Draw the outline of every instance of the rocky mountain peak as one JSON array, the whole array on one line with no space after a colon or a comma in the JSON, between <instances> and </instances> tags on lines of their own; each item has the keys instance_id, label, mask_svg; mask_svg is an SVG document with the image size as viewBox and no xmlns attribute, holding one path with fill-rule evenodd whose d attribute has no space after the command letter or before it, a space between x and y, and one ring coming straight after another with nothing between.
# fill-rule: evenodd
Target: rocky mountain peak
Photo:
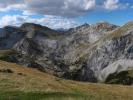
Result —
<instances>
[{"instance_id":1,"label":"rocky mountain peak","mask_svg":"<svg viewBox=\"0 0 133 100\"><path fill-rule=\"evenodd\" d=\"M124 25L124 26L128 28L129 27L133 27L133 21L129 21L129 22Z\"/></svg>"},{"instance_id":2,"label":"rocky mountain peak","mask_svg":"<svg viewBox=\"0 0 133 100\"><path fill-rule=\"evenodd\" d=\"M117 28L118 26L119 28L119 26L112 24L111 24L107 22L99 22L99 23L92 25L94 29L101 32L101 31L104 32L111 31Z\"/></svg>"},{"instance_id":3,"label":"rocky mountain peak","mask_svg":"<svg viewBox=\"0 0 133 100\"><path fill-rule=\"evenodd\" d=\"M2 29L7 32L11 32L19 30L19 28L14 26L6 26Z\"/></svg>"},{"instance_id":4,"label":"rocky mountain peak","mask_svg":"<svg viewBox=\"0 0 133 100\"><path fill-rule=\"evenodd\" d=\"M6 38L16 33L20 34L18 33L23 33L25 32L18 27L14 26L6 26L1 29L2 30L1 33L3 36L3 38Z\"/></svg>"},{"instance_id":5,"label":"rocky mountain peak","mask_svg":"<svg viewBox=\"0 0 133 100\"><path fill-rule=\"evenodd\" d=\"M20 28L23 30L29 31L33 31L34 29L34 31L37 30L50 30L48 27L37 24L31 23L25 23L23 24L22 24Z\"/></svg>"},{"instance_id":6,"label":"rocky mountain peak","mask_svg":"<svg viewBox=\"0 0 133 100\"><path fill-rule=\"evenodd\" d=\"M76 33L85 34L96 32L95 33L103 32L101 33L111 31L119 27L119 26L111 24L107 22L101 22L94 24L90 25L86 23L82 25L75 28L70 29L69 32L71 33L75 33L78 34Z\"/></svg>"},{"instance_id":7,"label":"rocky mountain peak","mask_svg":"<svg viewBox=\"0 0 133 100\"><path fill-rule=\"evenodd\" d=\"M36 36L37 35L48 37L52 37L60 35L60 33L56 31L45 26L39 25L40 24L29 23L25 23L21 25L20 29L24 31L26 31L27 35L26 34L27 38L32 38Z\"/></svg>"},{"instance_id":8,"label":"rocky mountain peak","mask_svg":"<svg viewBox=\"0 0 133 100\"><path fill-rule=\"evenodd\" d=\"M82 31L83 31L89 28L90 26L90 25L86 23L84 24L74 28L69 29L69 33L76 33Z\"/></svg>"},{"instance_id":9,"label":"rocky mountain peak","mask_svg":"<svg viewBox=\"0 0 133 100\"><path fill-rule=\"evenodd\" d=\"M79 26L79 28L82 27L87 27L91 26L87 23L82 24L84 25Z\"/></svg>"}]
</instances>

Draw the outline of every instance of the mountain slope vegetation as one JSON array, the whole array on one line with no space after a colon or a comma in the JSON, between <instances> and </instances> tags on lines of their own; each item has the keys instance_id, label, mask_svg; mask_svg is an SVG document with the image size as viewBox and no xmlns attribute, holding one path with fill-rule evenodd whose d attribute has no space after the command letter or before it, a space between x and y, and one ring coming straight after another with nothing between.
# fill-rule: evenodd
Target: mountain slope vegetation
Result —
<instances>
[{"instance_id":1,"label":"mountain slope vegetation","mask_svg":"<svg viewBox=\"0 0 133 100\"><path fill-rule=\"evenodd\" d=\"M4 61L0 61L0 99L3 100L28 100L35 100L33 99L42 100L81 100L85 99L94 100L115 100L113 99L122 100L132 100L133 98L133 87L117 85L113 85L97 84L87 83L75 81L67 80L55 77L50 75L31 68L27 68L23 66L18 65L14 63L9 63Z\"/></svg>"}]
</instances>

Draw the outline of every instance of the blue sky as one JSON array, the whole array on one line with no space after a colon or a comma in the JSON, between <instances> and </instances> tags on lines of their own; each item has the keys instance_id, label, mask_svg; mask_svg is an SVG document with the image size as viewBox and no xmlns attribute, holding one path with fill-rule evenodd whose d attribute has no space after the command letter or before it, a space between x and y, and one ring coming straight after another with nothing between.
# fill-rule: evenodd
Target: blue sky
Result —
<instances>
[{"instance_id":1,"label":"blue sky","mask_svg":"<svg viewBox=\"0 0 133 100\"><path fill-rule=\"evenodd\" d=\"M47 26L51 28L68 28L73 27L86 23L92 24L104 21L114 24L118 25L122 25L128 22L133 20L133 0L76 0L76 3L75 0L0 0L0 27L3 27L9 25L20 26L22 23L29 22L35 23Z\"/></svg>"},{"instance_id":2,"label":"blue sky","mask_svg":"<svg viewBox=\"0 0 133 100\"><path fill-rule=\"evenodd\" d=\"M109 22L117 25L122 25L128 22L129 21L133 21L133 9L126 9L124 10L109 11L97 11L91 12L77 19L81 22L79 23L87 23L85 22L93 24L98 22L103 21Z\"/></svg>"}]
</instances>

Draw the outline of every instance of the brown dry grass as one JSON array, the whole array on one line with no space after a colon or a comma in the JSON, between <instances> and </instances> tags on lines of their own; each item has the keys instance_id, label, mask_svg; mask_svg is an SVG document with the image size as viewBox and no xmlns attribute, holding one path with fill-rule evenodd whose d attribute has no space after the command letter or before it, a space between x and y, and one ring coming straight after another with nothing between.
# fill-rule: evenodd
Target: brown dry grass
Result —
<instances>
[{"instance_id":1,"label":"brown dry grass","mask_svg":"<svg viewBox=\"0 0 133 100\"><path fill-rule=\"evenodd\" d=\"M82 93L88 95L96 96L96 98L102 98L99 100L107 100L106 97L109 100L133 100L133 87L131 86L112 85L98 84L78 82L74 81L57 78L53 76L41 72L31 68L27 68L23 66L18 65L13 63L3 62L5 61L0 61L0 70L9 69L13 71L13 73L8 73L0 72L0 91L4 90L5 91L16 91L33 92L37 91L42 92L53 92L72 93ZM95 99L98 100L100 99ZM20 74L21 72L21 76Z\"/></svg>"}]
</instances>

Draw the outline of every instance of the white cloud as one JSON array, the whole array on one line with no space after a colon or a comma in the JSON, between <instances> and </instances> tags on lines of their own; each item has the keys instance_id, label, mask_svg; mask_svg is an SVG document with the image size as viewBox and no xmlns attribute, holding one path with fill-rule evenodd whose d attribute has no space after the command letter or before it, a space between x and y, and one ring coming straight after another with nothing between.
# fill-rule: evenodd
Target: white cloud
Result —
<instances>
[{"instance_id":1,"label":"white cloud","mask_svg":"<svg viewBox=\"0 0 133 100\"><path fill-rule=\"evenodd\" d=\"M5 11L13 9L19 9L20 7L24 7L25 5L23 0L0 0L0 11Z\"/></svg>"},{"instance_id":2,"label":"white cloud","mask_svg":"<svg viewBox=\"0 0 133 100\"><path fill-rule=\"evenodd\" d=\"M26 20L27 17L26 16L22 16L18 15L12 16L7 15L3 17L2 17L0 21L0 27L3 27L9 25L14 25L12 26L16 25L14 26L19 25Z\"/></svg>"},{"instance_id":3,"label":"white cloud","mask_svg":"<svg viewBox=\"0 0 133 100\"><path fill-rule=\"evenodd\" d=\"M105 10L103 9L110 10L114 10L120 8L118 9L132 8L132 7L128 5L127 6L128 2L123 4L123 3L120 2L120 0L0 0L0 11L13 10L19 10L23 11L23 14L26 15L36 14L49 15L58 16L67 17L71 18L81 16L93 10L97 10L100 9Z\"/></svg>"},{"instance_id":4,"label":"white cloud","mask_svg":"<svg viewBox=\"0 0 133 100\"><path fill-rule=\"evenodd\" d=\"M44 0L46 1L40 0L25 0L26 7L25 10L30 13L39 13L47 15L61 16L66 17L74 17L82 15L91 10L95 7L95 0L75 0L77 1L73 0Z\"/></svg>"},{"instance_id":5,"label":"white cloud","mask_svg":"<svg viewBox=\"0 0 133 100\"><path fill-rule=\"evenodd\" d=\"M94 8L95 8L96 4L95 5L95 0L75 0L77 1L73 0L4 0L4 2L1 0L0 3L0 11L5 11L14 9L18 9L24 11L24 14L30 14L34 13L46 15L62 16L65 17L75 17L80 16L86 13Z\"/></svg>"},{"instance_id":6,"label":"white cloud","mask_svg":"<svg viewBox=\"0 0 133 100\"><path fill-rule=\"evenodd\" d=\"M65 0L64 3L65 6L63 7L66 9L74 8L74 10L78 9L76 10L82 10L87 11L85 10L90 10L95 7L95 0L76 0L76 2L73 0Z\"/></svg>"},{"instance_id":7,"label":"white cloud","mask_svg":"<svg viewBox=\"0 0 133 100\"><path fill-rule=\"evenodd\" d=\"M0 27L3 27L9 25L15 26L19 26L24 23L27 22L29 22L39 24L50 27L51 28L59 28L63 27L64 28L69 28L74 27L78 25L79 24L74 21L75 20L60 17L52 16L44 16L44 18L36 19L38 18L31 18L28 16L12 15L14 16L5 15L7 16L2 17L0 21Z\"/></svg>"},{"instance_id":8,"label":"white cloud","mask_svg":"<svg viewBox=\"0 0 133 100\"><path fill-rule=\"evenodd\" d=\"M61 17L53 16L44 16L46 17L41 19L37 22L39 23L42 23L42 25L49 26L53 28L62 28L60 27L64 28L68 28L66 29L74 27L78 25L78 21L77 23L74 19L70 19ZM41 22L39 22L39 21L40 21ZM44 25L44 23L45 23L45 24Z\"/></svg>"},{"instance_id":9,"label":"white cloud","mask_svg":"<svg viewBox=\"0 0 133 100\"><path fill-rule=\"evenodd\" d=\"M104 3L104 5L105 9L110 10L114 10L119 8L119 0L106 0Z\"/></svg>"},{"instance_id":10,"label":"white cloud","mask_svg":"<svg viewBox=\"0 0 133 100\"><path fill-rule=\"evenodd\" d=\"M68 28L76 26L79 23L74 20L75 19L70 19L73 18L84 15L84 14L88 13L93 10L102 9L102 10L106 9L107 11L110 10L120 9L133 8L133 6L128 3L123 4L118 0L0 0L0 13L1 11L14 10L19 10L23 12L23 16L17 15L12 16L8 15L1 18L0 23L0 27L2 27L8 25L20 25L25 22L31 22L44 25L53 28L62 28L60 27ZM33 14L39 14L44 15L44 18L38 18L40 19L34 18L30 18L32 17L28 16Z\"/></svg>"}]
</instances>

